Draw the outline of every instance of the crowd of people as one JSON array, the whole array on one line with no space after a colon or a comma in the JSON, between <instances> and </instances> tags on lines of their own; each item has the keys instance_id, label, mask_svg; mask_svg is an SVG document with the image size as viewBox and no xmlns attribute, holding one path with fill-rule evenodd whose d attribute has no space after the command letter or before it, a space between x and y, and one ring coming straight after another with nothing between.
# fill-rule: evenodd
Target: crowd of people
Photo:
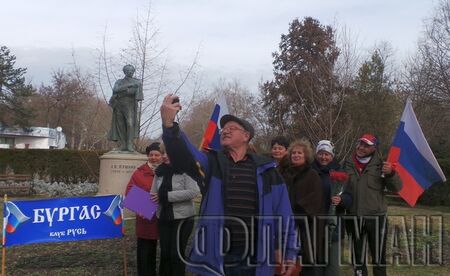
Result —
<instances>
[{"instance_id":1,"label":"crowd of people","mask_svg":"<svg viewBox=\"0 0 450 276\"><path fill-rule=\"evenodd\" d=\"M366 261L367 243L370 252L373 266L373 275L386 275L385 257L386 251L387 207L384 194L385 188L398 192L402 185L395 171L394 165L381 159L378 153L378 139L373 134L365 134L357 139L354 151L348 159L338 163L335 157L336 153L332 141L322 140L314 147L306 138L290 141L286 137L278 136L271 141L271 156L258 155L249 144L255 133L253 126L246 120L232 115L224 115L220 121L220 140L222 151L201 151L191 144L175 121L175 117L181 106L175 96L169 95L164 98L161 108L161 118L163 126L163 143L152 143L146 150L148 162L137 169L127 187L127 192L133 184L139 186L150 193L152 200L158 203L157 216L150 221L136 215L137 259L138 275L156 275L156 246L159 238L161 251L159 275L184 275L186 270L199 275L340 275L340 242L346 232L353 245L353 265L355 275L367 275ZM196 230L192 236L194 245L189 253L185 254L186 247L194 227L194 217ZM202 197L199 213L196 214L193 200L201 193Z\"/></svg>"}]
</instances>

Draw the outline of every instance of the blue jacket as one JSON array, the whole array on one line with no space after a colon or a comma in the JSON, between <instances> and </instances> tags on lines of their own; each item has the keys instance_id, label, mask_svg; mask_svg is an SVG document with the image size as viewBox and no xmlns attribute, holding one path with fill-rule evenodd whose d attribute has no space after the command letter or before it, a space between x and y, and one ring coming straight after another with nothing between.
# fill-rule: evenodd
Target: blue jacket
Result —
<instances>
[{"instance_id":1,"label":"blue jacket","mask_svg":"<svg viewBox=\"0 0 450 276\"><path fill-rule=\"evenodd\" d=\"M222 238L220 229L223 229L224 221L224 190L226 186L228 157L221 151L201 152L194 147L180 130L176 123L172 128L163 128L163 140L172 165L184 171L194 174L192 163L196 161L200 166L204 174L202 175L204 185L201 189L203 194L203 198L200 208L200 215L197 222L197 228L194 232L193 247L189 257L187 267L189 271L202 275L223 275L223 257L220 253ZM251 157L255 162L257 179L259 218L254 222L257 222L257 233L249 231L250 237L254 234L258 235L255 256L256 264L256 275L273 275L275 266L274 257L274 251L278 248L283 249L284 260L296 258L298 249L294 220L291 218L292 212L286 185L277 170L274 162L267 158L250 153ZM200 240L198 232L203 233L205 237Z\"/></svg>"}]
</instances>

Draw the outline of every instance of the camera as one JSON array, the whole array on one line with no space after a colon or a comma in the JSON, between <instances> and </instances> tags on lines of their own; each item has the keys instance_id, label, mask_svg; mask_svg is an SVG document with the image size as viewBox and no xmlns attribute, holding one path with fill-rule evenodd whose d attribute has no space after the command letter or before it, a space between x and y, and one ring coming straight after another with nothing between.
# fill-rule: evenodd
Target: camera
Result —
<instances>
[{"instance_id":1,"label":"camera","mask_svg":"<svg viewBox=\"0 0 450 276\"><path fill-rule=\"evenodd\" d=\"M172 100L172 104L179 103L180 101L179 97L177 97ZM181 105L180 108L179 110L181 110Z\"/></svg>"}]
</instances>

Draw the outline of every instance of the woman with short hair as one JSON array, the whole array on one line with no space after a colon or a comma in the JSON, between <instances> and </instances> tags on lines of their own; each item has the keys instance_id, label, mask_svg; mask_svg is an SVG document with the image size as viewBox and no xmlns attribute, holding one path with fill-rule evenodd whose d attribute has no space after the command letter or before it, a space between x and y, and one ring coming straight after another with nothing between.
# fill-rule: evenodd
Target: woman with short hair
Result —
<instances>
[{"instance_id":1,"label":"woman with short hair","mask_svg":"<svg viewBox=\"0 0 450 276\"><path fill-rule=\"evenodd\" d=\"M156 253L158 236L157 221L156 216L151 220L149 220L136 214L136 224L135 228L137 240L137 265L138 275L156 275ZM130 190L134 185L148 192L150 192L155 174L155 170L162 161L162 157L165 152L159 141L151 144L146 148L147 162L139 167L133 174L126 188L125 195L127 195Z\"/></svg>"},{"instance_id":2,"label":"woman with short hair","mask_svg":"<svg viewBox=\"0 0 450 276\"><path fill-rule=\"evenodd\" d=\"M280 163L288 163L287 157L288 153L289 141L286 137L282 136L277 136L271 140L271 156L275 161L277 163L277 167L280 166Z\"/></svg>"}]
</instances>

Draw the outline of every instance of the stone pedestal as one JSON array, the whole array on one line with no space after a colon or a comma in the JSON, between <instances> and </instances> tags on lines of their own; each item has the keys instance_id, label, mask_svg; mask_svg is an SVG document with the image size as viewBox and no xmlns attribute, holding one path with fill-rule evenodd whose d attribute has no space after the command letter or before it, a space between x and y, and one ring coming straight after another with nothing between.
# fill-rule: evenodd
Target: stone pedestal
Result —
<instances>
[{"instance_id":1,"label":"stone pedestal","mask_svg":"<svg viewBox=\"0 0 450 276\"><path fill-rule=\"evenodd\" d=\"M108 152L101 156L100 157L99 189L97 194L101 195L118 194L124 195L126 187L134 171L148 160L146 155L136 153ZM125 208L123 208L125 218L130 218L134 217L134 213Z\"/></svg>"},{"instance_id":2,"label":"stone pedestal","mask_svg":"<svg viewBox=\"0 0 450 276\"><path fill-rule=\"evenodd\" d=\"M137 153L128 153L108 152L101 156L100 157L100 163L99 186L98 194L102 195L113 194L124 194L126 186L135 170L147 161L147 156Z\"/></svg>"}]
</instances>

